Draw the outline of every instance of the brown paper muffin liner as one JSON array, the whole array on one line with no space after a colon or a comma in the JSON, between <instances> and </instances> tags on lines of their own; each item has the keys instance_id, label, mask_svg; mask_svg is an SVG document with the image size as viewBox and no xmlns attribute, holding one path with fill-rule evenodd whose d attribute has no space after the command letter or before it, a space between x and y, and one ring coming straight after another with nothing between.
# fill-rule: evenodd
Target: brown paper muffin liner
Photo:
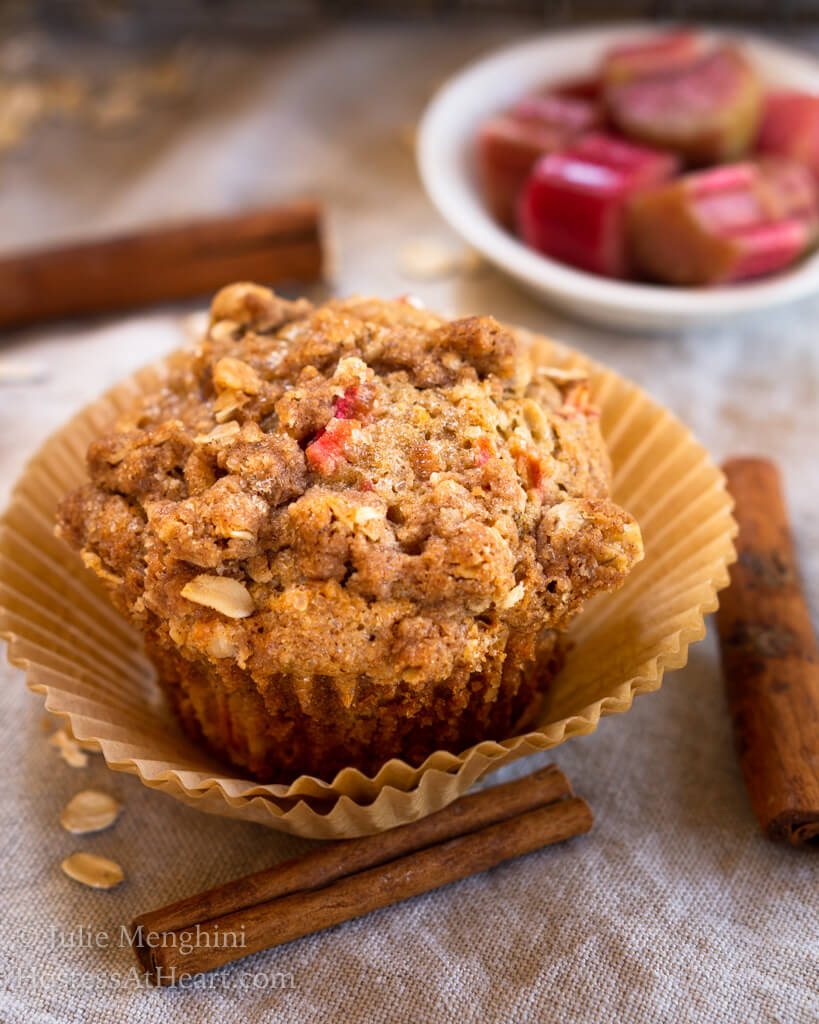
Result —
<instances>
[{"instance_id":1,"label":"brown paper muffin liner","mask_svg":"<svg viewBox=\"0 0 819 1024\"><path fill-rule=\"evenodd\" d=\"M77 739L98 745L111 768L136 774L148 785L207 812L258 822L287 832L317 838L351 837L387 829L438 810L466 791L479 777L510 761L595 730L600 716L628 710L635 695L658 689L664 670L683 666L689 645L705 635L704 615L718 607L717 592L727 584L736 528L722 474L684 426L634 385L566 346L520 330L540 364L587 370L614 468L613 498L636 517L642 529L646 555L617 593L601 595L590 602L569 631L571 647L531 730L500 742L485 741L459 754L437 750L418 768L393 758L371 778L350 767L328 780L303 775L290 784L262 784L241 776L186 740L163 701L139 637L110 605L101 586L75 553L53 536L55 507L62 496L85 480L85 448L144 392L157 389L179 355L145 368L88 406L48 440L26 467L0 524L0 634L8 643L8 661L24 670L29 688L44 695L47 710L63 718Z\"/></svg>"}]
</instances>

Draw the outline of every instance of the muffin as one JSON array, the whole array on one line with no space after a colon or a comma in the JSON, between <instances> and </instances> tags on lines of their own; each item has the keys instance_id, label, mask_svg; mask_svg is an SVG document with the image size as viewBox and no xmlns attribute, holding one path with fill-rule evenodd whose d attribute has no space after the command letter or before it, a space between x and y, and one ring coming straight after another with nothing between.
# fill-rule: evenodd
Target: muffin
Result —
<instances>
[{"instance_id":1,"label":"muffin","mask_svg":"<svg viewBox=\"0 0 819 1024\"><path fill-rule=\"evenodd\" d=\"M524 339L488 316L446 320L410 303L356 297L315 306L304 300L288 301L255 284L234 284L215 296L206 337L179 361L163 386L87 450L89 482L60 502L57 530L105 584L116 607L140 630L168 701L187 732L219 756L262 781L286 781L306 772L326 779L347 765L372 774L392 756L417 765L436 748L457 752L480 740L506 738L529 722L560 661L560 637L587 597L618 587L643 553L639 527L610 497L610 466L584 376L531 364Z\"/></svg>"}]
</instances>

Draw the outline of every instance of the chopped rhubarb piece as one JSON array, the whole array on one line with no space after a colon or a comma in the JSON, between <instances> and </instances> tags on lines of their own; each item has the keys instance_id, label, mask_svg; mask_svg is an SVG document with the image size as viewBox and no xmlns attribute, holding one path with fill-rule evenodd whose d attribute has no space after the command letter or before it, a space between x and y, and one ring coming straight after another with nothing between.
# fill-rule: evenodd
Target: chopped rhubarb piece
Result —
<instances>
[{"instance_id":1,"label":"chopped rhubarb piece","mask_svg":"<svg viewBox=\"0 0 819 1024\"><path fill-rule=\"evenodd\" d=\"M772 157L755 162L725 166L685 176L671 183L646 191L632 200L629 212L629 235L634 261L646 275L663 282L681 285L704 285L741 280L780 270L795 261L816 242L819 225L819 189L808 168L793 161Z\"/></svg>"},{"instance_id":2,"label":"chopped rhubarb piece","mask_svg":"<svg viewBox=\"0 0 819 1024\"><path fill-rule=\"evenodd\" d=\"M474 448L474 455L475 465L480 467L486 464L495 454L495 449L489 437L482 435L476 441Z\"/></svg>"},{"instance_id":3,"label":"chopped rhubarb piece","mask_svg":"<svg viewBox=\"0 0 819 1024\"><path fill-rule=\"evenodd\" d=\"M350 440L355 429L360 425L371 421L372 389L366 384L348 386L342 395L336 399L333 416L324 428L319 431L305 449L305 455L311 467L324 476L332 476L346 459L346 446Z\"/></svg>"},{"instance_id":4,"label":"chopped rhubarb piece","mask_svg":"<svg viewBox=\"0 0 819 1024\"><path fill-rule=\"evenodd\" d=\"M535 446L514 436L510 442L509 447L518 474L525 483L528 490L542 495L544 481L548 472L545 455Z\"/></svg>"},{"instance_id":5,"label":"chopped rhubarb piece","mask_svg":"<svg viewBox=\"0 0 819 1024\"><path fill-rule=\"evenodd\" d=\"M369 393L369 389L362 386L354 385L347 387L343 395L336 400L333 417L344 420L355 419L361 422L367 422L370 414L371 395Z\"/></svg>"},{"instance_id":6,"label":"chopped rhubarb piece","mask_svg":"<svg viewBox=\"0 0 819 1024\"><path fill-rule=\"evenodd\" d=\"M799 161L777 156L762 156L756 162L766 187L771 193L770 202L778 204L777 208L788 215L805 217L809 219L816 217L819 204L819 186L811 174L805 174L805 165Z\"/></svg>"},{"instance_id":7,"label":"chopped rhubarb piece","mask_svg":"<svg viewBox=\"0 0 819 1024\"><path fill-rule=\"evenodd\" d=\"M595 104L599 103L602 97L603 82L599 76L576 78L557 82L551 85L549 90L551 94L566 97L585 100Z\"/></svg>"},{"instance_id":8,"label":"chopped rhubarb piece","mask_svg":"<svg viewBox=\"0 0 819 1024\"><path fill-rule=\"evenodd\" d=\"M604 56L601 68L601 76L609 83L627 81L650 74L666 72L686 66L696 60L701 48L701 39L695 32L688 30L680 30L649 37L614 47Z\"/></svg>"},{"instance_id":9,"label":"chopped rhubarb piece","mask_svg":"<svg viewBox=\"0 0 819 1024\"><path fill-rule=\"evenodd\" d=\"M601 112L596 104L580 99L547 92L526 95L509 111L509 115L520 120L533 121L562 132L578 134L600 126Z\"/></svg>"},{"instance_id":10,"label":"chopped rhubarb piece","mask_svg":"<svg viewBox=\"0 0 819 1024\"><path fill-rule=\"evenodd\" d=\"M506 227L513 223L515 206L518 194L532 166L540 156L558 149L564 141L563 137L551 129L505 115L493 118L485 123L481 130L478 141L478 160L486 201L493 216Z\"/></svg>"},{"instance_id":11,"label":"chopped rhubarb piece","mask_svg":"<svg viewBox=\"0 0 819 1024\"><path fill-rule=\"evenodd\" d=\"M805 163L819 179L819 95L789 91L776 91L766 97L757 146L758 152L787 156Z\"/></svg>"},{"instance_id":12,"label":"chopped rhubarb piece","mask_svg":"<svg viewBox=\"0 0 819 1024\"><path fill-rule=\"evenodd\" d=\"M756 72L742 53L734 47L725 46L716 49L695 61L677 69L644 76L610 85L606 93L609 113L615 125L628 137L640 142L674 151L692 163L701 165L737 159L746 153L757 133L762 104L761 84Z\"/></svg>"},{"instance_id":13,"label":"chopped rhubarb piece","mask_svg":"<svg viewBox=\"0 0 819 1024\"><path fill-rule=\"evenodd\" d=\"M584 379L573 383L565 391L560 412L565 418L571 419L580 416L596 419L600 416L599 410L591 404L589 382Z\"/></svg>"},{"instance_id":14,"label":"chopped rhubarb piece","mask_svg":"<svg viewBox=\"0 0 819 1024\"><path fill-rule=\"evenodd\" d=\"M582 100L542 94L525 97L511 110L486 122L479 133L478 144L479 166L489 207L496 218L507 226L513 226L518 195L535 161L541 156L558 150L570 142L575 136L599 123L601 109L596 105Z\"/></svg>"},{"instance_id":15,"label":"chopped rhubarb piece","mask_svg":"<svg viewBox=\"0 0 819 1024\"><path fill-rule=\"evenodd\" d=\"M518 212L520 233L526 242L544 254L593 272L613 277L626 277L630 271L626 242L626 201L639 189L667 180L677 169L677 161L673 156L600 134L592 134L583 137L570 148L543 158L536 165L522 193Z\"/></svg>"},{"instance_id":16,"label":"chopped rhubarb piece","mask_svg":"<svg viewBox=\"0 0 819 1024\"><path fill-rule=\"evenodd\" d=\"M310 466L321 475L327 477L336 473L346 459L346 446L350 439L355 426L353 420L333 418L329 422L326 427L319 431L315 437L305 449L305 456Z\"/></svg>"}]
</instances>

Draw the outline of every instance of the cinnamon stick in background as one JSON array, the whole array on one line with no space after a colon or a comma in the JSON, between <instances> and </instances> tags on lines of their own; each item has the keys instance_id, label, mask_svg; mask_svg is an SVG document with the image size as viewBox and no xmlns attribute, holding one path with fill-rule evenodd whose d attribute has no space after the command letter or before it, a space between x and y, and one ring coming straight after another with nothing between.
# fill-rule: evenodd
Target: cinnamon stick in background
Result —
<instances>
[{"instance_id":1,"label":"cinnamon stick in background","mask_svg":"<svg viewBox=\"0 0 819 1024\"><path fill-rule=\"evenodd\" d=\"M269 284L313 281L321 276L323 267L321 212L318 203L304 200L244 213L150 229L133 234L0 258L0 328L73 316L106 312L206 294L236 280L251 280Z\"/></svg>"},{"instance_id":2,"label":"cinnamon stick in background","mask_svg":"<svg viewBox=\"0 0 819 1024\"><path fill-rule=\"evenodd\" d=\"M762 458L734 458L724 464L728 487L736 502L738 560L731 568L731 586L722 594L717 618L726 686L743 776L755 814L765 834L772 839L783 839L795 845L814 844L819 851L819 652L808 609L802 593L778 471L772 463Z\"/></svg>"},{"instance_id":3,"label":"cinnamon stick in background","mask_svg":"<svg viewBox=\"0 0 819 1024\"><path fill-rule=\"evenodd\" d=\"M304 856L136 918L131 927L136 955L155 983L165 985L358 916L471 875L508 859L588 831L594 819L584 800L573 796L567 779L554 765L530 776L470 795L419 821L372 836L328 844Z\"/></svg>"}]
</instances>

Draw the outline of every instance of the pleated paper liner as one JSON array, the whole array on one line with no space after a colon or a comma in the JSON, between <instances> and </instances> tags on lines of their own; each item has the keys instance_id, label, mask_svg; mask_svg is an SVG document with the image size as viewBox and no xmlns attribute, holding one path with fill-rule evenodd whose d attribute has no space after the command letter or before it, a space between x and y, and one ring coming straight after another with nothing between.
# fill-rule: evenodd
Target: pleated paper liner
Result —
<instances>
[{"instance_id":1,"label":"pleated paper liner","mask_svg":"<svg viewBox=\"0 0 819 1024\"><path fill-rule=\"evenodd\" d=\"M635 695L658 689L664 671L685 664L688 645L704 636L704 615L717 607L717 592L727 584L735 525L722 474L684 426L635 386L571 349L521 330L540 364L588 370L614 468L614 499L635 515L643 531L646 556L618 592L593 599L570 629L573 646L532 730L501 742L485 741L462 753L434 752L418 769L392 759L372 779L350 767L330 781L302 775L291 784L262 785L230 770L185 739L163 702L138 636L110 605L101 586L70 549L52 535L58 499L85 479L85 448L143 393L158 387L179 355L145 368L84 409L49 440L27 466L0 524L0 633L8 642L8 660L25 671L28 687L45 695L46 709L64 719L76 738L98 744L110 768L138 774L143 782L206 812L255 821L281 830L314 838L347 837L383 830L438 810L466 791L481 776L507 762L594 730L601 715L627 711Z\"/></svg>"}]
</instances>

